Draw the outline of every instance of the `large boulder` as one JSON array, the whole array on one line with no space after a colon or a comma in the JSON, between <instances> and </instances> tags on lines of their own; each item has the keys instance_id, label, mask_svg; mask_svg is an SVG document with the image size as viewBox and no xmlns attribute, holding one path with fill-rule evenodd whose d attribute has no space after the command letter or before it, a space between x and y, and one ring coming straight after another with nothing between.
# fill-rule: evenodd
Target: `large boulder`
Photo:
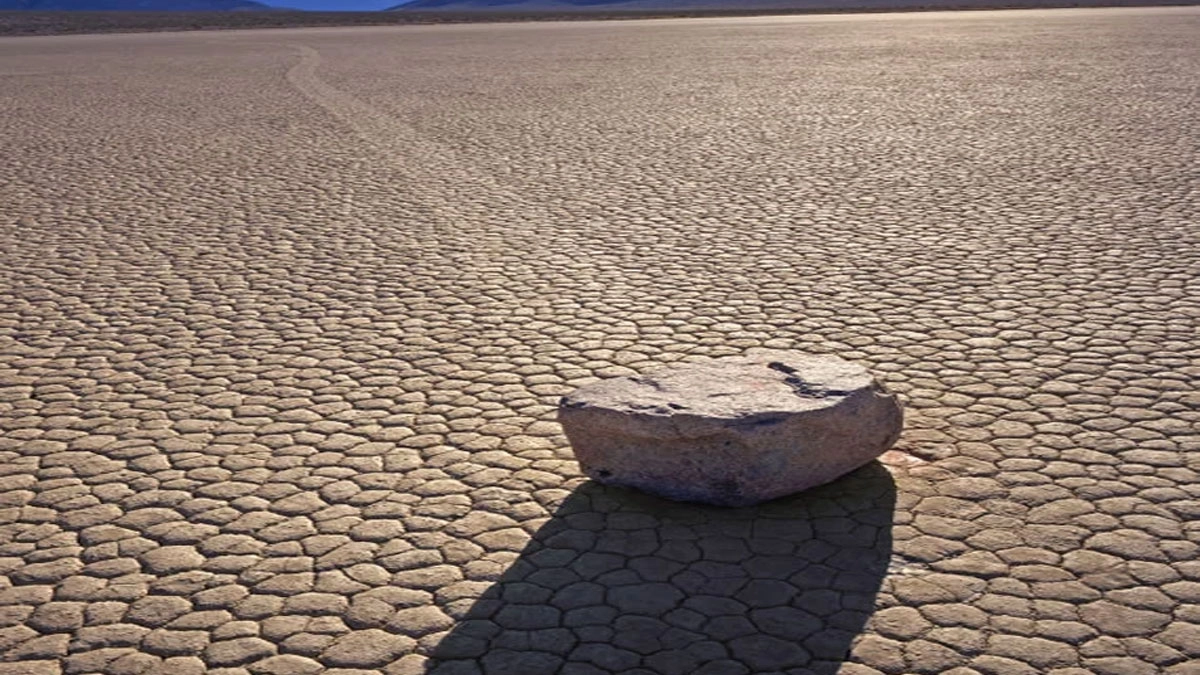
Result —
<instances>
[{"instance_id":1,"label":"large boulder","mask_svg":"<svg viewBox=\"0 0 1200 675\"><path fill-rule=\"evenodd\" d=\"M584 472L598 482L630 487L671 499L727 506L751 505L829 482L883 454L898 438L902 427L902 409L896 397L885 390L863 366L832 357L777 350L753 349L740 356L668 366L639 376L608 379L586 386L561 399L559 419Z\"/></svg>"}]
</instances>

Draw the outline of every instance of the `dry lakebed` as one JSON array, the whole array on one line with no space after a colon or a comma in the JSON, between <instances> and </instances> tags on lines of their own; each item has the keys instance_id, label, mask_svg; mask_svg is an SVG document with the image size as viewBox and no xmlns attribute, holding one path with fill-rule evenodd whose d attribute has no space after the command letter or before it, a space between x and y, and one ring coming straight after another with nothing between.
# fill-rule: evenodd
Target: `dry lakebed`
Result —
<instances>
[{"instance_id":1,"label":"dry lakebed","mask_svg":"<svg viewBox=\"0 0 1200 675\"><path fill-rule=\"evenodd\" d=\"M1198 8L1139 8L300 29L0 38L0 675L591 674L1198 675L1200 664L1200 12ZM740 354L757 347L833 355L868 367L906 406L901 438L881 460L821 487L742 509L681 503L586 480L555 417L559 399L582 385L663 365Z\"/></svg>"}]
</instances>

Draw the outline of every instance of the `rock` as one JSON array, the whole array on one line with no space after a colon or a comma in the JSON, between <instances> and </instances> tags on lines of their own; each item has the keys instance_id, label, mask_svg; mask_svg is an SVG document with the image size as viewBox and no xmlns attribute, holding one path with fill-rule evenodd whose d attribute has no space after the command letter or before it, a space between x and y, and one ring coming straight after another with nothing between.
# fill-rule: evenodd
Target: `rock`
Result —
<instances>
[{"instance_id":1,"label":"rock","mask_svg":"<svg viewBox=\"0 0 1200 675\"><path fill-rule=\"evenodd\" d=\"M671 499L727 506L751 505L829 482L883 454L898 438L902 424L901 405L863 367L837 358L782 350L753 349L741 356L669 366L640 376L608 379L582 388L562 399L558 417L584 472L598 482L630 487Z\"/></svg>"}]
</instances>

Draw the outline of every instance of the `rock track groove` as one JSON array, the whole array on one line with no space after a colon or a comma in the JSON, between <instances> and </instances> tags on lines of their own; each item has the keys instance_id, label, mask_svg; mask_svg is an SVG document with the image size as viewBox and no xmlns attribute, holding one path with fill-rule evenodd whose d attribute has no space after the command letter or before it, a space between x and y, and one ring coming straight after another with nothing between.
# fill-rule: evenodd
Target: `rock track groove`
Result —
<instances>
[{"instance_id":1,"label":"rock track groove","mask_svg":"<svg viewBox=\"0 0 1200 675\"><path fill-rule=\"evenodd\" d=\"M727 673L1190 675L1200 672L1200 341L1199 11L1172 8L247 31L0 39L0 675L84 674ZM813 492L747 509L727 510L672 504L586 482L553 420L559 396L595 378L633 374L656 364L739 353L754 346L800 349L862 361L907 400L907 424L894 457Z\"/></svg>"}]
</instances>

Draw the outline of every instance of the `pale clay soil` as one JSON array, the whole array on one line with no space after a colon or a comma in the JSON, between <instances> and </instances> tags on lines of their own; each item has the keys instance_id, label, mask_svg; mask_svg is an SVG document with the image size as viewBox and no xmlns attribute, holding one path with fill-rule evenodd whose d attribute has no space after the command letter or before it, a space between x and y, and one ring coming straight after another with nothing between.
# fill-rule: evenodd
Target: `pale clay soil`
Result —
<instances>
[{"instance_id":1,"label":"pale clay soil","mask_svg":"<svg viewBox=\"0 0 1200 675\"><path fill-rule=\"evenodd\" d=\"M0 43L0 675L360 674L843 673L1194 675L1200 672L1200 151L1200 9L1039 11L12 38ZM759 345L834 354L866 364L907 401L906 429L889 459L812 492L737 511L677 504L585 482L554 419L559 397L581 384L674 361L734 354Z\"/></svg>"}]
</instances>

